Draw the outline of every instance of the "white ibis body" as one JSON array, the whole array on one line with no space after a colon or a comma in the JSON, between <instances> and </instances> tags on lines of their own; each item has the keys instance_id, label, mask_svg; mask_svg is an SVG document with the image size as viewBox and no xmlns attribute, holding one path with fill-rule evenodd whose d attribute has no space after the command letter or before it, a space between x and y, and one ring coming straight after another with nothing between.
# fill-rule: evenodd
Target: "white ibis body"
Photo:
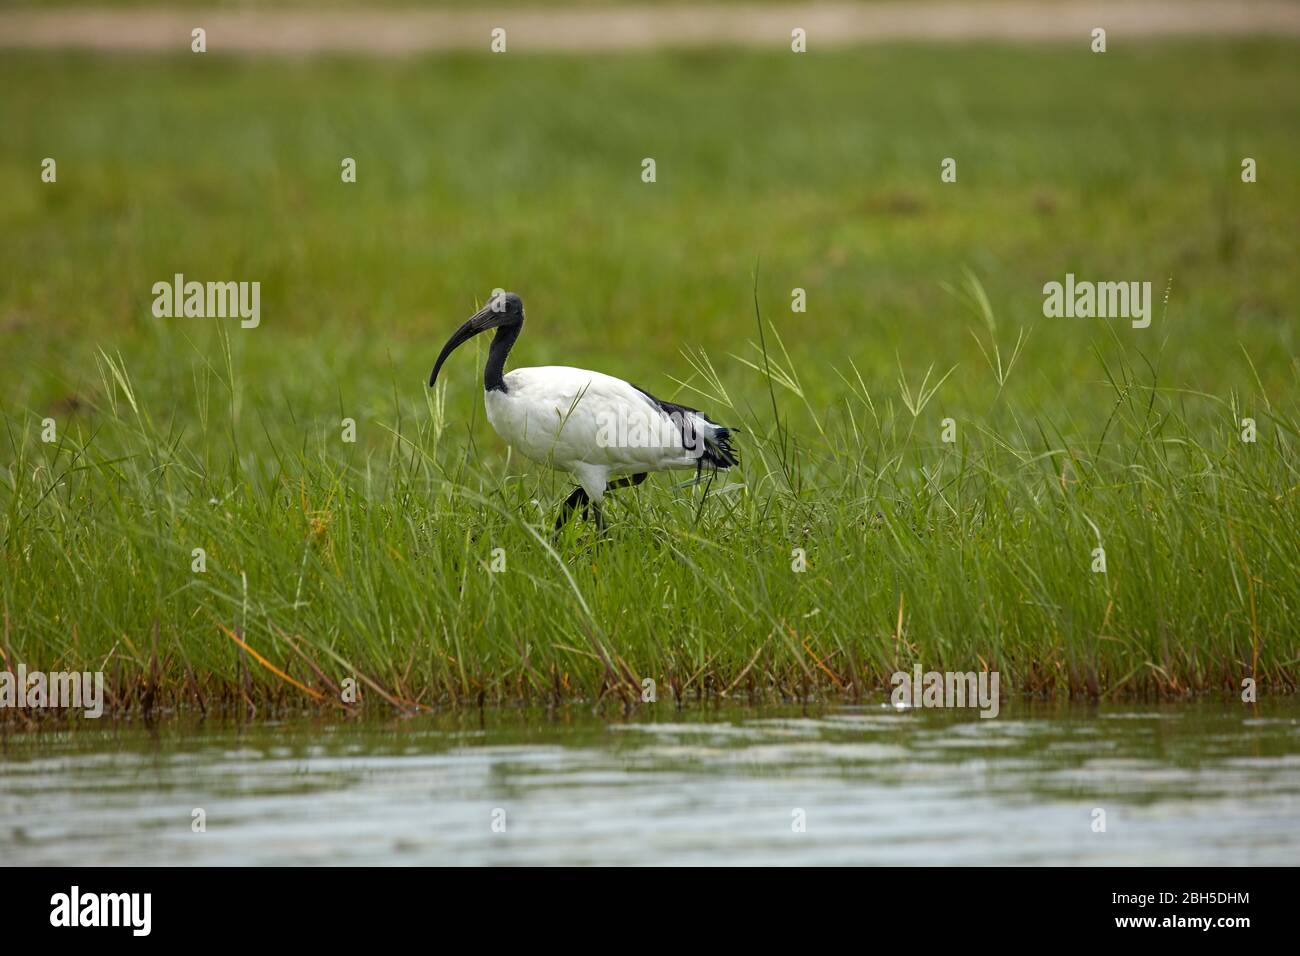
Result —
<instances>
[{"instance_id":1,"label":"white ibis body","mask_svg":"<svg viewBox=\"0 0 1300 956\"><path fill-rule=\"evenodd\" d=\"M608 488L639 484L651 472L679 469L725 469L739 462L730 444L731 431L698 410L658 399L626 381L598 372L563 366L550 366L504 371L505 361L522 328L525 316L521 299L511 292L495 296L486 307L468 319L449 339L438 358L428 383L432 388L446 359L457 347L482 332L495 329L484 372L485 405L488 422L505 441L529 459L572 474L579 485L565 502L555 527L560 527L576 507L592 505L598 526L603 524L599 504Z\"/></svg>"}]
</instances>

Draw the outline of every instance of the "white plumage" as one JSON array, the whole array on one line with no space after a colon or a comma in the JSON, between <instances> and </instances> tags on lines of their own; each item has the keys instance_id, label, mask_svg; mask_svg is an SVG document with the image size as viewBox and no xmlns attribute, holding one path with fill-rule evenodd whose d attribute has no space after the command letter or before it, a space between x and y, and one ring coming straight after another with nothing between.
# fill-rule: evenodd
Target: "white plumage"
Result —
<instances>
[{"instance_id":1,"label":"white plumage","mask_svg":"<svg viewBox=\"0 0 1300 956\"><path fill-rule=\"evenodd\" d=\"M687 422L686 433L655 400L626 381L598 372L563 366L516 369L504 375L506 390L485 390L485 407L490 424L507 443L529 459L573 474L592 500L599 503L611 478L645 472L697 468L705 448L702 438L711 437L718 427L693 410L679 417Z\"/></svg>"}]
</instances>

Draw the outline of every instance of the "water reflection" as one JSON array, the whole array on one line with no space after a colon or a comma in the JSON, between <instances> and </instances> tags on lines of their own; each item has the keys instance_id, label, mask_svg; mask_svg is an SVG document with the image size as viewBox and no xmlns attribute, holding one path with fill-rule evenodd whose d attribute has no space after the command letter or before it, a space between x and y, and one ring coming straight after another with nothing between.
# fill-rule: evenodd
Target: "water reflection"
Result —
<instances>
[{"instance_id":1,"label":"water reflection","mask_svg":"<svg viewBox=\"0 0 1300 956\"><path fill-rule=\"evenodd\" d=\"M302 720L238 725L178 721L150 728L90 725L72 732L0 733L0 860L6 863L275 864L437 863L460 864L598 863L929 864L947 863L1290 864L1300 857L1300 701L1286 700L1251 709L1227 703L1041 709L1007 704L996 720L883 706L782 710L660 710L610 722L579 708L552 715L507 710L457 716L342 723ZM1106 810L1106 833L1092 832L1094 808ZM206 811L206 832L191 831L193 809ZM504 810L505 832L492 832L493 810ZM801 810L807 831L794 831Z\"/></svg>"}]
</instances>

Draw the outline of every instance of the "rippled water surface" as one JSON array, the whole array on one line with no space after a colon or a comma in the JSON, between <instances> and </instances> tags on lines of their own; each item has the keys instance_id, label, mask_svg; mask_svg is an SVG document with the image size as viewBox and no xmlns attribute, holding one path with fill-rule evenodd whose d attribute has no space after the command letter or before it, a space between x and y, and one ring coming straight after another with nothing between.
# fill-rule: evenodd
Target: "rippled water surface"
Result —
<instances>
[{"instance_id":1,"label":"rippled water surface","mask_svg":"<svg viewBox=\"0 0 1300 956\"><path fill-rule=\"evenodd\" d=\"M1253 708L1225 703L1063 709L1005 705L996 720L934 711L897 712L887 706L762 710L671 710L611 720L577 707L555 715L517 711L358 722L162 723L151 728L82 723L73 731L0 729L0 864L89 864L708 864L1073 864L1293 864L1300 859L1300 701L1286 700ZM196 807L206 811L206 832L191 829ZM1105 811L1105 832L1093 832L1096 809Z\"/></svg>"}]
</instances>

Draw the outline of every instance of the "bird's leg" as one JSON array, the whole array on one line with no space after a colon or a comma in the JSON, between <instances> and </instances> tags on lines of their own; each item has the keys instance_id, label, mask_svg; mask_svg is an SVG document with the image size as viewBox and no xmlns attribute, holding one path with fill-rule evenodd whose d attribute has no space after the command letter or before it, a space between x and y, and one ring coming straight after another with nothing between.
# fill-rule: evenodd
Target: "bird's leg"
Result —
<instances>
[{"instance_id":1,"label":"bird's leg","mask_svg":"<svg viewBox=\"0 0 1300 956\"><path fill-rule=\"evenodd\" d=\"M635 486L643 482L649 476L645 471L621 478L611 483L606 488L610 490L622 487Z\"/></svg>"},{"instance_id":2,"label":"bird's leg","mask_svg":"<svg viewBox=\"0 0 1300 956\"><path fill-rule=\"evenodd\" d=\"M555 523L554 529L557 533L567 521L574 510L581 504L585 518L589 499L584 487L579 486L566 498L562 505L560 514Z\"/></svg>"},{"instance_id":3,"label":"bird's leg","mask_svg":"<svg viewBox=\"0 0 1300 956\"><path fill-rule=\"evenodd\" d=\"M641 472L615 480L606 486L606 490L639 485L647 478L648 473ZM590 505L593 512L594 520L598 530L603 532L608 528L598 502L591 501ZM587 518L587 511L586 500L584 500L583 517ZM577 491L583 491L580 487Z\"/></svg>"},{"instance_id":4,"label":"bird's leg","mask_svg":"<svg viewBox=\"0 0 1300 956\"><path fill-rule=\"evenodd\" d=\"M588 519L589 509L599 531L605 531L607 526L598 503L591 500L583 487L579 485L564 502L560 514L556 521L554 530L558 532L569 519L574 510L581 504L583 518ZM647 478L648 473L642 472L621 478L607 485L607 490L624 487L640 485Z\"/></svg>"}]
</instances>

